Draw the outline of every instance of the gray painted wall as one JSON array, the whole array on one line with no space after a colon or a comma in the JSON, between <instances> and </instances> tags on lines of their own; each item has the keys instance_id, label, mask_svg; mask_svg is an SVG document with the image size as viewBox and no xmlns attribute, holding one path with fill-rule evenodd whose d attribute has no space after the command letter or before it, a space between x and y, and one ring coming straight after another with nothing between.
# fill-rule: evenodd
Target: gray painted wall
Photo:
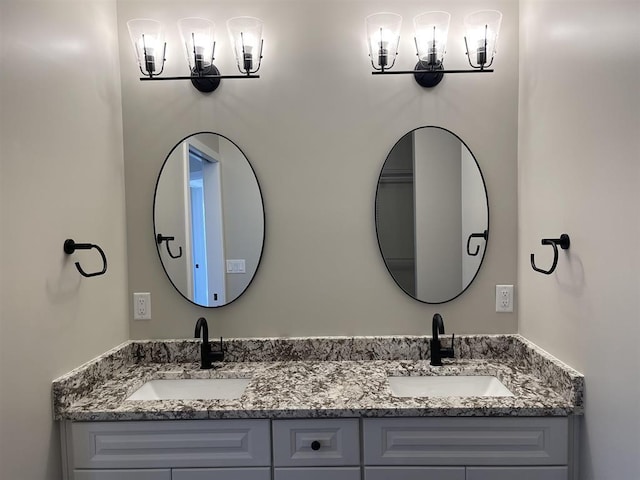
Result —
<instances>
[{"instance_id":1,"label":"gray painted wall","mask_svg":"<svg viewBox=\"0 0 640 480\"><path fill-rule=\"evenodd\" d=\"M640 93L640 49L637 39L640 5L637 1L521 1L521 44L519 140L519 297L520 333L585 374L586 384L586 412L581 445L581 480L640 479L640 418L637 411L640 394L640 356L638 346L640 335L640 251L637 244L640 237ZM551 264L552 251L540 245L540 238L568 233L572 243L570 250L561 254L555 275L547 276L534 272L529 265L529 253L536 253L536 260L545 268Z\"/></svg>"},{"instance_id":2,"label":"gray painted wall","mask_svg":"<svg viewBox=\"0 0 640 480\"><path fill-rule=\"evenodd\" d=\"M517 314L495 314L495 284L516 281L516 203L518 3L506 0L482 2L487 7L504 11L500 50L494 74L448 76L436 89L423 89L409 76L372 77L364 34L364 16L391 7L375 1L280 0L219 2L125 1L117 3L122 81L130 292L151 291L153 320L131 323L132 338L191 336L196 318L205 315L211 320L213 335L238 336L427 333L434 312L443 313L449 331L459 333L517 331ZM440 125L458 134L471 148L485 172L491 201L493 235L482 271L470 289L454 302L432 307L409 299L396 285L382 262L375 235L374 202L378 174L390 149L403 134L423 125ZM152 211L153 189L161 163L176 142L190 133L205 130L221 133L237 143L255 167L266 204L266 241L262 263L251 287L237 302L211 312L185 302L165 278L153 246ZM186 82L140 82L125 24L129 18L155 17L167 25L167 76L186 73L182 52L178 50L176 20L189 15L212 17L221 28L229 17L249 13L265 20L265 48L260 80L223 80L221 87L210 95L203 95ZM450 10L452 17L447 67L464 69L463 17L478 7L476 0L432 4ZM403 36L397 68L412 68L415 62L411 18L425 10L425 3L394 0L393 9L404 16ZM217 65L223 73L237 72L225 31L218 34Z\"/></svg>"},{"instance_id":3,"label":"gray painted wall","mask_svg":"<svg viewBox=\"0 0 640 480\"><path fill-rule=\"evenodd\" d=\"M58 426L52 420L50 381L129 338L128 311L121 103L116 29L116 7L114 1L0 1L0 223L1 227L0 278L0 479L55 480L61 476ZM82 278L73 264L78 260L87 272L102 268L97 252L79 252L68 258L62 251L64 239L100 244L108 258L108 272L102 277Z\"/></svg>"}]
</instances>

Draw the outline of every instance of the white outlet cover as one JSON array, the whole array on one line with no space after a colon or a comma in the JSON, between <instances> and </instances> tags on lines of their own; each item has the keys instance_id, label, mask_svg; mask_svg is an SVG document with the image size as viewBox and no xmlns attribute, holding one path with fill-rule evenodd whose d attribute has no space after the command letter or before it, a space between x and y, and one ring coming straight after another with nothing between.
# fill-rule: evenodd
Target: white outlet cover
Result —
<instances>
[{"instance_id":1,"label":"white outlet cover","mask_svg":"<svg viewBox=\"0 0 640 480\"><path fill-rule=\"evenodd\" d=\"M501 313L509 313L513 312L514 294L514 290L513 285L496 285L496 312Z\"/></svg>"},{"instance_id":2,"label":"white outlet cover","mask_svg":"<svg viewBox=\"0 0 640 480\"><path fill-rule=\"evenodd\" d=\"M144 293L133 293L133 311L135 320L151 320L151 306L150 293L146 292Z\"/></svg>"}]
</instances>

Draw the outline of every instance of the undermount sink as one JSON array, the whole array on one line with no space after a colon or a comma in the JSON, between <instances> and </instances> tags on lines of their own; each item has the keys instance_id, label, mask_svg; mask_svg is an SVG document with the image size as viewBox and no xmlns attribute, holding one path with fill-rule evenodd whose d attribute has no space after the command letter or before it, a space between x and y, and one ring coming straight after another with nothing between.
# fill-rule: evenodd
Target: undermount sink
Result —
<instances>
[{"instance_id":1,"label":"undermount sink","mask_svg":"<svg viewBox=\"0 0 640 480\"><path fill-rule=\"evenodd\" d=\"M213 379L159 379L148 381L125 400L198 400L221 399L237 399L243 394L250 380L251 379L229 378L217 378Z\"/></svg>"},{"instance_id":2,"label":"undermount sink","mask_svg":"<svg viewBox=\"0 0 640 480\"><path fill-rule=\"evenodd\" d=\"M389 384L393 395L399 397L446 397L450 396L457 397L486 396L497 397L510 397L514 394L509 391L499 379L494 376L483 376L454 375L450 376L388 376Z\"/></svg>"}]
</instances>

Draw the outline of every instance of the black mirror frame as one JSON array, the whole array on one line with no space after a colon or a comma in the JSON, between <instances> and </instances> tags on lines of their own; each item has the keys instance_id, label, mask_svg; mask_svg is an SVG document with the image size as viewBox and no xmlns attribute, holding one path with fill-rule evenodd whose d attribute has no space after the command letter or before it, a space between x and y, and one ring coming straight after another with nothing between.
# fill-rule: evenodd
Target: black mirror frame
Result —
<instances>
[{"instance_id":1,"label":"black mirror frame","mask_svg":"<svg viewBox=\"0 0 640 480\"><path fill-rule=\"evenodd\" d=\"M153 234L153 242L156 248L157 254L166 277L177 292L187 301L196 306L203 308L223 308L233 303L243 296L253 282L260 268L265 247L266 237L266 217L264 199L261 186L253 166L244 152L236 143L224 135L209 131L200 131L195 133L188 135L179 140L169 152L163 162L157 177L152 208ZM263 228L262 243L258 260L255 270L251 278L241 293L232 300L222 305L213 306L198 304L188 297L175 285L164 264L161 254L161 245L157 243L158 233L156 227L156 215L155 210L156 200L160 178L166 164L174 150L180 146L186 140L199 134L211 134L216 135L228 141L237 148L244 157L248 164L255 179L261 201L263 222Z\"/></svg>"},{"instance_id":2,"label":"black mirror frame","mask_svg":"<svg viewBox=\"0 0 640 480\"><path fill-rule=\"evenodd\" d=\"M382 165L376 186L376 192L374 202L374 221L376 233L376 238L381 256L389 274L394 281L404 293L413 299L422 303L436 305L450 302L457 298L467 291L474 282L478 275L481 269L485 259L489 241L488 240L490 229L490 208L487 185L483 172L473 152L463 140L455 133L443 127L432 125L425 125L427 126L417 127L403 135L392 147L386 157ZM407 135L425 128L433 128L442 130L456 137L461 143L468 150L475 162L481 177L483 183L487 208L487 237L481 260L473 277L470 281L459 293L452 297L445 300L435 302L420 299L410 293L400 284L392 273L388 263L384 256L380 241L380 237L378 229L378 195L385 164L391 153L399 141Z\"/></svg>"}]
</instances>

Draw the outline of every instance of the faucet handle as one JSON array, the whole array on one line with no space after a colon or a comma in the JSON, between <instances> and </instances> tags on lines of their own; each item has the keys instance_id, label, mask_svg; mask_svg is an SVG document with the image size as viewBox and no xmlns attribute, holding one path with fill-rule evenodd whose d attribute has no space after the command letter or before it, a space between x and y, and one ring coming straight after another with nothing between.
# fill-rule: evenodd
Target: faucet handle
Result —
<instances>
[{"instance_id":1,"label":"faucet handle","mask_svg":"<svg viewBox=\"0 0 640 480\"><path fill-rule=\"evenodd\" d=\"M220 362L224 361L224 354L226 349L225 348L223 342L223 338L221 335L220 340L219 349L214 349L210 351L210 357L212 361L216 362Z\"/></svg>"},{"instance_id":2,"label":"faucet handle","mask_svg":"<svg viewBox=\"0 0 640 480\"><path fill-rule=\"evenodd\" d=\"M450 347L443 347L440 349L441 357L444 358L454 358L455 354L454 345L455 334L452 334Z\"/></svg>"}]
</instances>

